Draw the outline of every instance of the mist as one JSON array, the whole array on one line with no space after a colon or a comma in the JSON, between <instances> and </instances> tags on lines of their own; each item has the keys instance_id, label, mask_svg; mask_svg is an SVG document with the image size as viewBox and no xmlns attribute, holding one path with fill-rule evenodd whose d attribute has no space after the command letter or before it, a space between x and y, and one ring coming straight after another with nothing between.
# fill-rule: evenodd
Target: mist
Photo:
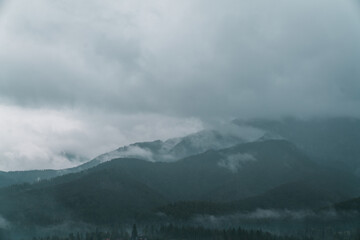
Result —
<instances>
[{"instance_id":1,"label":"mist","mask_svg":"<svg viewBox=\"0 0 360 240\"><path fill-rule=\"evenodd\" d=\"M6 228L10 227L10 223L4 218L0 215L0 229L8 229Z\"/></svg>"}]
</instances>

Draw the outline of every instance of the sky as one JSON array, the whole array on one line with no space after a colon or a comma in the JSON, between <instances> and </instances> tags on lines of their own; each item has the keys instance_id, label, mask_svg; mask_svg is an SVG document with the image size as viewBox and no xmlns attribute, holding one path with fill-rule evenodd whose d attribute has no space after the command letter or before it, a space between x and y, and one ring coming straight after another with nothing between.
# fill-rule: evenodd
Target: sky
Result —
<instances>
[{"instance_id":1,"label":"sky","mask_svg":"<svg viewBox=\"0 0 360 240\"><path fill-rule=\"evenodd\" d=\"M220 122L225 122L235 118L280 118L285 116L308 117L347 116L360 117L360 2L353 0L226 0L220 1L188 0L177 1L163 0L53 0L0 0L0 171L70 167L128 143L183 136Z\"/></svg>"}]
</instances>

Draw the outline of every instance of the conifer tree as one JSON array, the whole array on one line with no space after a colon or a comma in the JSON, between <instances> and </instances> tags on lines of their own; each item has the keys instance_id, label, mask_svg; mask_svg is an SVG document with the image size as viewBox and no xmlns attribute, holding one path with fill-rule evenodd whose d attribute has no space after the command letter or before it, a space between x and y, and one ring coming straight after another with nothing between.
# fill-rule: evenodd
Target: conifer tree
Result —
<instances>
[{"instance_id":1,"label":"conifer tree","mask_svg":"<svg viewBox=\"0 0 360 240\"><path fill-rule=\"evenodd\" d=\"M131 237L131 240L136 240L138 236L136 225L135 223L133 226Z\"/></svg>"}]
</instances>

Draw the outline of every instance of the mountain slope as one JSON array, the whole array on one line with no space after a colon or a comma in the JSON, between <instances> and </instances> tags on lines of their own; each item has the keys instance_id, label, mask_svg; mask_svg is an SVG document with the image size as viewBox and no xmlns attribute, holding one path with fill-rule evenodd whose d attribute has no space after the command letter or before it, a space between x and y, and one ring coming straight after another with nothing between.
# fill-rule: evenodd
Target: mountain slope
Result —
<instances>
[{"instance_id":1,"label":"mountain slope","mask_svg":"<svg viewBox=\"0 0 360 240\"><path fill-rule=\"evenodd\" d=\"M175 138L164 141L140 142L121 147L113 151L101 155L90 161L73 168L58 170L39 170L27 171L5 172L0 172L0 188L12 185L13 184L30 183L45 179L50 179L59 176L67 174L79 172L96 166L107 161L118 158L134 158L141 159L153 162L172 162L191 155L201 153L211 149L215 150L232 146L244 142L244 140L240 137L241 133L241 130L235 126L237 133L218 130L205 130L180 138Z\"/></svg>"},{"instance_id":2,"label":"mountain slope","mask_svg":"<svg viewBox=\"0 0 360 240\"><path fill-rule=\"evenodd\" d=\"M19 184L29 182L34 182L38 181L55 177L61 175L58 171L54 170L32 170L28 171L20 171L4 172L0 172L0 188L3 187L9 186L15 184Z\"/></svg>"},{"instance_id":3,"label":"mountain slope","mask_svg":"<svg viewBox=\"0 0 360 240\"><path fill-rule=\"evenodd\" d=\"M290 118L279 121L257 119L248 121L235 120L233 124L241 127L233 127L229 130L206 130L180 138L170 139L166 141L141 142L122 147L114 151L103 154L88 162L77 167L61 170L22 171L20 172L0 172L0 187L5 187L14 184L29 182L35 182L42 179L49 179L58 176L75 172L79 172L115 158L135 158L153 161L175 161L188 156L202 153L209 150L218 150L224 148L233 146L237 144L249 141L247 130L242 127L257 129L257 134L251 134L253 138L263 132L265 134L262 140L276 139L287 139L292 142L300 149L322 164L350 171L360 176L360 148L357 146L360 141L360 120L352 118L335 118L304 120L293 119Z\"/></svg>"},{"instance_id":4,"label":"mountain slope","mask_svg":"<svg viewBox=\"0 0 360 240\"><path fill-rule=\"evenodd\" d=\"M123 169L128 175L137 176L138 180L157 190L162 194L172 200L206 200L231 201L246 197L257 195L274 187L289 181L294 181L305 176L310 172L315 171L316 167L313 163L292 144L282 140L272 140L268 141L240 144L230 148L215 151L213 150L186 158L172 163L153 163L130 159L111 162L112 167Z\"/></svg>"},{"instance_id":5,"label":"mountain slope","mask_svg":"<svg viewBox=\"0 0 360 240\"><path fill-rule=\"evenodd\" d=\"M236 203L237 208L241 210L254 210L258 208L269 209L314 209L329 205L333 203L347 199L351 196L357 196L360 192L360 180L344 173L340 173L328 171L322 171L314 175L302 180L294 182L290 182L279 186L258 196L241 200Z\"/></svg>"},{"instance_id":6,"label":"mountain slope","mask_svg":"<svg viewBox=\"0 0 360 240\"><path fill-rule=\"evenodd\" d=\"M280 121L272 120L257 119L248 121L235 120L234 123L240 126L250 126L261 129L276 136L280 136L292 142L316 160L323 164L331 165L337 168L351 171L354 173L360 174L360 150L359 146L360 138L360 119L352 118L330 118L303 120L292 118L278 120Z\"/></svg>"},{"instance_id":7,"label":"mountain slope","mask_svg":"<svg viewBox=\"0 0 360 240\"><path fill-rule=\"evenodd\" d=\"M306 179L281 185L257 196L230 202L198 201L185 201L173 203L161 207L157 210L178 219L188 219L197 215L217 215L217 216L256 211L257 209L286 210L302 211L316 209L331 205L334 203L347 199L351 196L357 196L360 192L360 180L342 173L323 171L310 179ZM335 204L334 209L341 211L347 210L354 211L360 211L360 198L359 198Z\"/></svg>"},{"instance_id":8,"label":"mountain slope","mask_svg":"<svg viewBox=\"0 0 360 240\"><path fill-rule=\"evenodd\" d=\"M234 178L212 191L207 193L203 198L215 201L229 201L257 195L283 183L294 181L305 178L318 170L318 166L312 162L309 158L291 143L284 140L270 140L243 144L236 147L224 150L220 153L225 157L220 163L233 172ZM234 166L237 166L236 172L234 172Z\"/></svg>"},{"instance_id":9,"label":"mountain slope","mask_svg":"<svg viewBox=\"0 0 360 240\"><path fill-rule=\"evenodd\" d=\"M107 153L101 155L89 162L78 167L83 169L89 166L95 166L101 163L117 158L134 158L146 160L154 162L172 162L183 158L210 150L216 150L233 146L246 141L240 137L241 133L242 132L232 133L214 130L205 130L180 138L175 138L164 141L159 140L151 142L141 142L132 144L128 146L121 147L114 151ZM240 132L240 129L236 130Z\"/></svg>"},{"instance_id":10,"label":"mountain slope","mask_svg":"<svg viewBox=\"0 0 360 240\"><path fill-rule=\"evenodd\" d=\"M120 222L124 220L135 219L146 219L154 216L153 210L172 202L185 201L213 201L219 204L226 204L231 203L231 210L245 210L259 208L289 208L316 207L327 203L331 203L357 196L359 183L358 179L346 174L321 169L293 144L284 140L268 140L241 144L228 148L217 150L212 150L185 158L175 162L151 162L139 159L127 158L115 159L78 173L67 174L53 179L31 184L17 185L6 188L0 190L0 215L14 222L25 223L33 222L39 224L60 223L70 219L96 223Z\"/></svg>"},{"instance_id":11,"label":"mountain slope","mask_svg":"<svg viewBox=\"0 0 360 240\"><path fill-rule=\"evenodd\" d=\"M356 198L348 200L334 204L333 207L335 209L338 211L355 211L359 213L360 213L360 197L359 197L357 198Z\"/></svg>"},{"instance_id":12,"label":"mountain slope","mask_svg":"<svg viewBox=\"0 0 360 240\"><path fill-rule=\"evenodd\" d=\"M107 223L118 222L122 220L142 217L147 216L150 210L165 203L165 199L159 194L142 183L138 182L133 176L129 176L120 169L108 168L95 168L85 172L67 175L56 179L31 185L23 185L6 188L0 191L0 209L1 215L12 222L31 223L44 225L60 223L67 220L82 221L97 223Z\"/></svg>"},{"instance_id":13,"label":"mountain slope","mask_svg":"<svg viewBox=\"0 0 360 240\"><path fill-rule=\"evenodd\" d=\"M14 186L0 190L0 214L12 221L19 222L33 222L41 224L58 223L68 219L76 219L84 221L101 223L116 222L131 218L146 218L152 210L167 203L182 200L192 201L197 200L207 200L209 196L222 201L231 201L246 197L257 195L288 181L293 181L305 176L315 168L314 164L309 160L290 143L282 140L267 141L243 144L220 150L212 150L171 163L159 162L152 162L136 159L116 159L79 173L68 174L54 179L37 183ZM218 190L225 186L235 192L232 196L224 197L224 193Z\"/></svg>"}]
</instances>

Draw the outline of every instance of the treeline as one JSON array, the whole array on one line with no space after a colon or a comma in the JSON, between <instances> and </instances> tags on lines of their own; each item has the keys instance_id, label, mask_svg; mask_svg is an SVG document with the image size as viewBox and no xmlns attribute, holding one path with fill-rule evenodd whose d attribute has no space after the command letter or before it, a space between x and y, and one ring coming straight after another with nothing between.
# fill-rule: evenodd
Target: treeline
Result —
<instances>
[{"instance_id":1,"label":"treeline","mask_svg":"<svg viewBox=\"0 0 360 240\"><path fill-rule=\"evenodd\" d=\"M190 240L312 240L312 238L300 238L288 236L278 236L259 230L246 230L241 228L219 229L210 229L202 227L181 226L176 226L169 224L171 225L164 225L157 228L153 226L148 226L141 230L144 235L141 234L134 236L134 228L131 233L122 229L114 229L110 231L99 231L83 233L72 233L67 236L55 236L35 237L28 240L137 240L141 239L146 240L167 240L165 239L181 240L185 239Z\"/></svg>"},{"instance_id":2,"label":"treeline","mask_svg":"<svg viewBox=\"0 0 360 240\"><path fill-rule=\"evenodd\" d=\"M238 229L233 228L220 230L216 229L209 229L201 227L179 227L171 225L166 226L162 226L159 231L160 239L186 239L203 240L207 239L216 240L274 240L299 240L299 238L284 236L278 236L259 230L245 230L239 227ZM303 238L300 240L310 240L309 238Z\"/></svg>"}]
</instances>

